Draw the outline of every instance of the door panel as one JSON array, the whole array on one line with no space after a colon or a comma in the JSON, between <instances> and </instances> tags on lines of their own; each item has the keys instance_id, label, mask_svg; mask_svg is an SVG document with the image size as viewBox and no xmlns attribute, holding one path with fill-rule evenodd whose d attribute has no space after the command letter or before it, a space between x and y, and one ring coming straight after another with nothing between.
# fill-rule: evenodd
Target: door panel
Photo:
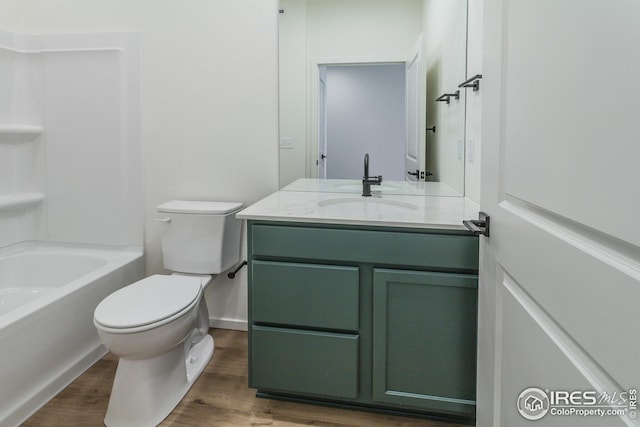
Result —
<instances>
[{"instance_id":1,"label":"door panel","mask_svg":"<svg viewBox=\"0 0 640 427\"><path fill-rule=\"evenodd\" d=\"M318 111L319 116L318 123L318 150L317 165L318 169L317 174L318 178L322 179L326 179L327 159L328 155L327 148L327 136L326 129L327 125L326 106L326 84L323 76L319 80L319 90L318 94L319 98Z\"/></svg>"},{"instance_id":2,"label":"door panel","mask_svg":"<svg viewBox=\"0 0 640 427\"><path fill-rule=\"evenodd\" d=\"M509 142L505 150L505 193L634 244L640 245L640 227L633 225L640 214L638 191L629 185L634 182L638 183L637 164L640 154L637 133L629 131L637 128L640 99L628 83L637 81L640 71L640 60L634 55L640 35L640 2L632 0L616 0L612 2L585 2L581 0L508 2L505 44L505 73L512 82L505 94L505 140ZM612 206L618 211L630 211L636 215L612 215Z\"/></svg>"},{"instance_id":3,"label":"door panel","mask_svg":"<svg viewBox=\"0 0 640 427\"><path fill-rule=\"evenodd\" d=\"M491 216L491 238L482 238L479 302L478 426L532 426L515 408L520 393L528 387L538 387L548 394L555 390L621 393L640 385L640 373L635 367L640 357L640 340L634 339L640 319L636 305L640 299L640 233L633 225L640 213L640 203L630 158L640 158L634 122L640 109L640 87L626 84L621 97L613 89L612 81L620 84L640 72L640 57L630 54L640 36L640 4L624 0L601 2L534 0L485 0L484 22L483 97L482 209ZM580 426L585 425L640 425L628 412L623 417L563 417L546 414L536 425Z\"/></svg>"},{"instance_id":4,"label":"door panel","mask_svg":"<svg viewBox=\"0 0 640 427\"><path fill-rule=\"evenodd\" d=\"M422 37L419 37L406 63L405 79L406 91L406 136L405 159L405 179L413 181L420 179L420 175L411 175L407 172L413 173L417 170L424 170L426 146L424 146L425 140L426 107L421 107L425 103L424 96L426 96L426 79L419 77L424 75L422 60Z\"/></svg>"},{"instance_id":5,"label":"door panel","mask_svg":"<svg viewBox=\"0 0 640 427\"><path fill-rule=\"evenodd\" d=\"M525 207L506 201L499 206L505 213L502 225L505 247L513 248L500 253L501 265L513 276L519 278L520 285L576 341L625 388L640 385L640 372L637 368L637 359L628 356L638 354L638 340L627 340L620 337L636 335L640 318L636 315L640 298L640 288L637 274L625 265L624 255L617 253L605 237L597 240L586 232L576 229L571 225L556 221L553 215L541 213L530 207Z\"/></svg>"},{"instance_id":6,"label":"door panel","mask_svg":"<svg viewBox=\"0 0 640 427\"><path fill-rule=\"evenodd\" d=\"M589 370L585 369L584 356L576 346L566 344L570 339L554 325L553 320L546 315L536 303L523 293L520 286L509 277L505 275L502 286L502 304L501 309L504 321L500 324L502 340L501 392L503 396L519 396L521 392L530 387L553 390L589 390L593 387L585 376ZM534 421L525 421L518 411L515 404L506 404L501 406L500 425L505 426L531 425L547 427L561 426L565 427L600 427L604 425L608 427L625 426L621 418L608 416L604 418L594 416L590 417L549 415ZM541 360L549 363L540 363Z\"/></svg>"}]
</instances>

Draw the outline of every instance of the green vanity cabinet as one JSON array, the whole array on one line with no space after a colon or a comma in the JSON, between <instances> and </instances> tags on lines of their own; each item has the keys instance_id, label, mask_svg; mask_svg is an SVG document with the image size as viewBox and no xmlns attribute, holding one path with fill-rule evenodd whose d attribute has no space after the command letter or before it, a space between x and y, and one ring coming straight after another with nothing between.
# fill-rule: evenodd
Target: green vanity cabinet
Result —
<instances>
[{"instance_id":1,"label":"green vanity cabinet","mask_svg":"<svg viewBox=\"0 0 640 427\"><path fill-rule=\"evenodd\" d=\"M459 231L277 222L250 220L248 226L249 284L249 386L258 389L259 395L411 413L450 415L456 417L473 418L475 413L478 237Z\"/></svg>"}]
</instances>

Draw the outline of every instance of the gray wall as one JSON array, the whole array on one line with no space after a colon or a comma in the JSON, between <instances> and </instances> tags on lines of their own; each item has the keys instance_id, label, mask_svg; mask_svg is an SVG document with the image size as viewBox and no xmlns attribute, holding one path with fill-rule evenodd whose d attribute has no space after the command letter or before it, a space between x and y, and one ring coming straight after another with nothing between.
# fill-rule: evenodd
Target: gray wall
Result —
<instances>
[{"instance_id":1,"label":"gray wall","mask_svg":"<svg viewBox=\"0 0 640 427\"><path fill-rule=\"evenodd\" d=\"M365 153L370 153L370 174L381 175L388 180L404 180L405 122L405 75L404 64L380 64L374 65L328 66L326 75L327 89L326 107L327 111L327 178L358 179L362 177L363 169L363 157Z\"/></svg>"}]
</instances>

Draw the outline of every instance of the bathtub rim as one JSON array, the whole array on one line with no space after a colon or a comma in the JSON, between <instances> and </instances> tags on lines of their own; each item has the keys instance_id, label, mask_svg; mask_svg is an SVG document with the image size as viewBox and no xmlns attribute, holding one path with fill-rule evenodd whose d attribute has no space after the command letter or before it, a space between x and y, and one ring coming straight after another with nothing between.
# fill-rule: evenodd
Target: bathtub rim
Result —
<instances>
[{"instance_id":1,"label":"bathtub rim","mask_svg":"<svg viewBox=\"0 0 640 427\"><path fill-rule=\"evenodd\" d=\"M28 240L5 246L0 248L0 259L28 253L37 253L44 254L51 253L87 256L97 258L105 257L105 263L96 269L82 275L73 280L53 289L49 292L35 299L17 307L4 314L0 314L0 331L4 328L16 323L35 312L41 307L51 304L80 289L85 285L94 281L124 266L137 261L144 256L143 246L132 245L124 246L114 246L52 241Z\"/></svg>"}]
</instances>

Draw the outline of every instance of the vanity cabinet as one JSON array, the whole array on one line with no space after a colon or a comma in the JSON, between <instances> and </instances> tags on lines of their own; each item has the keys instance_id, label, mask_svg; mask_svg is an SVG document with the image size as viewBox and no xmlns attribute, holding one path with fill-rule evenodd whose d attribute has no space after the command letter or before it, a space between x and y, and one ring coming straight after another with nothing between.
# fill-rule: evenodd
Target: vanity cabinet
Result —
<instances>
[{"instance_id":1,"label":"vanity cabinet","mask_svg":"<svg viewBox=\"0 0 640 427\"><path fill-rule=\"evenodd\" d=\"M249 383L261 395L405 412L452 415L473 418L475 411L478 238L462 231L276 222L250 220L248 225L249 281Z\"/></svg>"}]
</instances>

